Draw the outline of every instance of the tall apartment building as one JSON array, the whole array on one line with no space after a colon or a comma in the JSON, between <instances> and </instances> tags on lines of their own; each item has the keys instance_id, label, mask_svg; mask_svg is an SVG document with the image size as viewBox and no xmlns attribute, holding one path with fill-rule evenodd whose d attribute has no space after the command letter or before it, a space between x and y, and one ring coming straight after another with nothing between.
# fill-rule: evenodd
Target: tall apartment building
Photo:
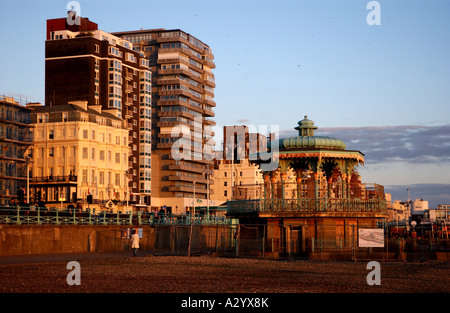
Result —
<instances>
[{"instance_id":1,"label":"tall apartment building","mask_svg":"<svg viewBox=\"0 0 450 313\"><path fill-rule=\"evenodd\" d=\"M267 143L267 138L263 135L255 132L253 133L249 132L249 127L242 125L223 126L223 134L222 151L216 151L216 155L213 178L214 182L213 189L213 199L223 203L228 200L237 199L258 199L261 195L262 185L264 182L262 172L258 165L250 162L250 155L266 149Z\"/></svg>"},{"instance_id":2,"label":"tall apartment building","mask_svg":"<svg viewBox=\"0 0 450 313\"><path fill-rule=\"evenodd\" d=\"M99 105L89 107L87 101L74 101L64 105L46 106L38 105L28 106L33 110L30 115L34 125L34 143L28 153L32 158L32 180L30 192L31 198L35 201L42 199L50 206L56 206L65 205L70 202L86 201L88 195L92 195L95 204L104 204L110 200L121 201L125 202L128 190L127 186L129 163L129 132L123 119L118 117L118 111L114 109L104 109Z\"/></svg>"},{"instance_id":3,"label":"tall apartment building","mask_svg":"<svg viewBox=\"0 0 450 313\"><path fill-rule=\"evenodd\" d=\"M208 186L212 181L207 177L212 171L213 163L212 150L214 145L212 128L215 124L213 108L215 107L214 97L215 79L212 71L215 67L211 48L193 36L181 30L154 29L120 32L114 34L140 47L149 58L152 75L152 206L157 208L163 206L173 213L184 213L188 207L192 207L194 194L196 199L208 199ZM181 142L186 143L183 147L189 147L184 158L175 157L172 148Z\"/></svg>"},{"instance_id":4,"label":"tall apartment building","mask_svg":"<svg viewBox=\"0 0 450 313\"><path fill-rule=\"evenodd\" d=\"M126 121L126 126L129 132L128 140L131 151L128 158L129 172L132 176L129 187L133 195L129 200L135 203L150 205L151 187L150 175L151 165L151 107L152 103L151 88L151 73L147 57L135 45L124 39L98 29L96 24L85 18L80 18L80 25L68 25L66 18L47 20L47 39L45 45L45 106L65 105L72 101L87 101L89 106L100 106L104 109L116 109L119 117Z\"/></svg>"},{"instance_id":5,"label":"tall apartment building","mask_svg":"<svg viewBox=\"0 0 450 313\"><path fill-rule=\"evenodd\" d=\"M26 200L25 194L27 189L27 161L25 157L26 151L32 143L32 125L30 117L30 109L15 99L10 97L1 96L0 99L0 205L8 205L11 199L17 199L19 195L23 196L22 200Z\"/></svg>"}]
</instances>

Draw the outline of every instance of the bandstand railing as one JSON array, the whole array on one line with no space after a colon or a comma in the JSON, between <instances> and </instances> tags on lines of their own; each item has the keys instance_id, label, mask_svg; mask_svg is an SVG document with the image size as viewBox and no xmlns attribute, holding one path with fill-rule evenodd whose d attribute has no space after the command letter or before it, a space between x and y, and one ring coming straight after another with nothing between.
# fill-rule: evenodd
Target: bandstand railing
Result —
<instances>
[{"instance_id":1,"label":"bandstand railing","mask_svg":"<svg viewBox=\"0 0 450 313\"><path fill-rule=\"evenodd\" d=\"M286 213L331 212L384 212L386 209L386 201L382 199L369 199L365 200L355 199L318 198L317 198L311 199L265 199L228 201L227 206L228 214L257 213Z\"/></svg>"}]
</instances>

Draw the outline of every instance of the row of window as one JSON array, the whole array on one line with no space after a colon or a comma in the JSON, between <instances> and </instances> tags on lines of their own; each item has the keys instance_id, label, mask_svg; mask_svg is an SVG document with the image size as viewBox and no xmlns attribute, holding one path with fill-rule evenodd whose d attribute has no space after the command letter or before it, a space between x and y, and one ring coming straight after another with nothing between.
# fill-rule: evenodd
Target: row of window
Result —
<instances>
[{"instance_id":1,"label":"row of window","mask_svg":"<svg viewBox=\"0 0 450 313\"><path fill-rule=\"evenodd\" d=\"M83 147L82 150L82 158L85 159L89 159L89 150L87 147ZM101 161L105 161L105 150L99 150L98 159ZM114 161L117 165L121 163L121 157L120 153L116 152L115 155ZM97 158L96 150L95 148L91 148L91 160L96 160ZM128 162L128 157L127 153L123 153L122 160L123 164L127 164ZM107 150L108 162L112 162L112 152ZM53 148L48 149L53 151Z\"/></svg>"}]
</instances>

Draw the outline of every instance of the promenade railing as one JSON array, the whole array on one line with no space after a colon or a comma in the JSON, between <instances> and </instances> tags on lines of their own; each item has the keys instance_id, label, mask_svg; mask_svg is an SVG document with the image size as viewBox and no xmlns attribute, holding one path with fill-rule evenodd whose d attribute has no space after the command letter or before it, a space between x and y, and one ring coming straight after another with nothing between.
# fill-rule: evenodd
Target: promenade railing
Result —
<instances>
[{"instance_id":1,"label":"promenade railing","mask_svg":"<svg viewBox=\"0 0 450 313\"><path fill-rule=\"evenodd\" d=\"M36 207L0 206L0 224L7 225L192 225L230 225L232 220L221 216L215 216L197 215L193 216L187 215L163 214L156 214L152 212L140 212L131 211L123 212L119 211L113 212L109 212L106 210L98 210L56 208Z\"/></svg>"}]
</instances>

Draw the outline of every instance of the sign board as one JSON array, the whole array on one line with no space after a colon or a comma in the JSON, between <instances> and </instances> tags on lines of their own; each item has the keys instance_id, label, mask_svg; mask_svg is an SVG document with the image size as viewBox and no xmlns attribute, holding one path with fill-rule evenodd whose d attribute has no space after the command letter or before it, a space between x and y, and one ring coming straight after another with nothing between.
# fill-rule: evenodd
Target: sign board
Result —
<instances>
[{"instance_id":1,"label":"sign board","mask_svg":"<svg viewBox=\"0 0 450 313\"><path fill-rule=\"evenodd\" d=\"M121 238L124 239L130 239L132 234L132 229L137 230L137 233L140 239L144 238L143 237L143 228L124 228L122 229L121 230Z\"/></svg>"},{"instance_id":2,"label":"sign board","mask_svg":"<svg viewBox=\"0 0 450 313\"><path fill-rule=\"evenodd\" d=\"M358 232L359 243L359 247L384 247L384 229L359 229Z\"/></svg>"}]
</instances>

